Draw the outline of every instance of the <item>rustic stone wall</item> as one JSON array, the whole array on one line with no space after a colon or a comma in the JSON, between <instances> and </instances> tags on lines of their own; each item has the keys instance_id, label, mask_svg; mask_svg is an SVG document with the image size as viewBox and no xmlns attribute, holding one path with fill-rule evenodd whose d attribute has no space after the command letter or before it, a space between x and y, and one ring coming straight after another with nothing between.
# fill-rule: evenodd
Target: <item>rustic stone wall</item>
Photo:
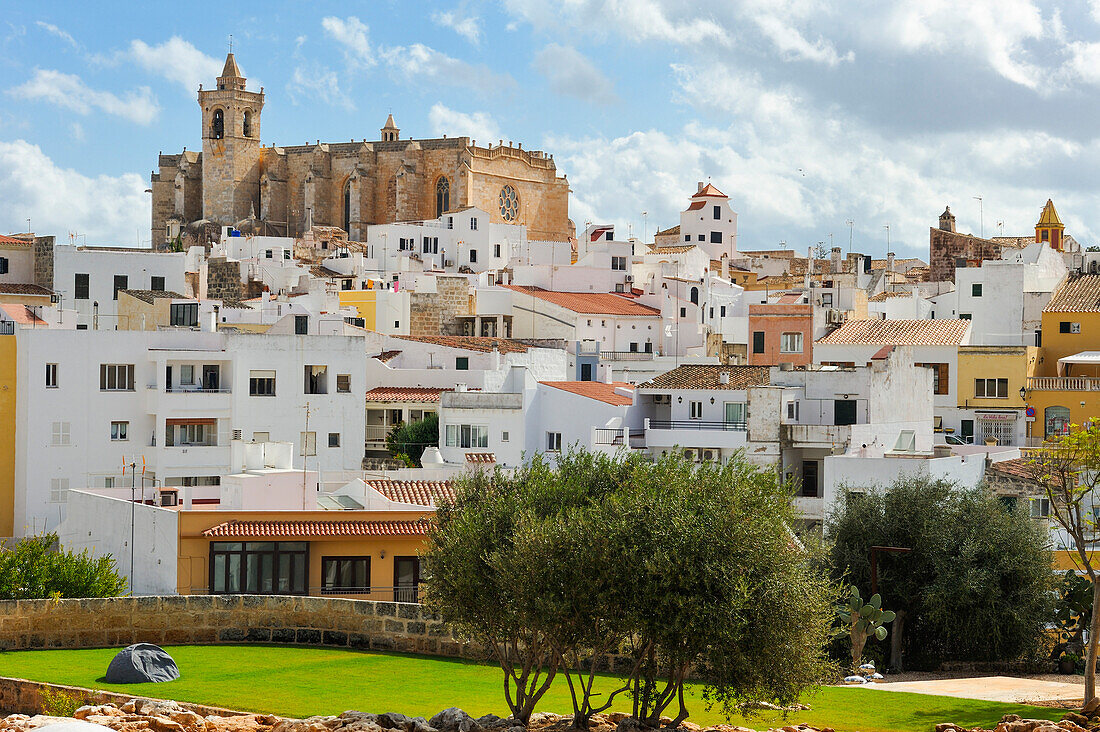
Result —
<instances>
[{"instance_id":1,"label":"rustic stone wall","mask_svg":"<svg viewBox=\"0 0 1100 732\"><path fill-rule=\"evenodd\" d=\"M207 263L207 284L206 297L210 299L226 300L236 302L242 299L242 285L240 277L240 262L228 260L224 257L211 257Z\"/></svg>"},{"instance_id":2,"label":"rustic stone wall","mask_svg":"<svg viewBox=\"0 0 1100 732\"><path fill-rule=\"evenodd\" d=\"M1001 258L1002 246L997 242L970 235L930 227L929 281L954 281L956 262L957 257L965 259L973 265L982 261Z\"/></svg>"},{"instance_id":3,"label":"rustic stone wall","mask_svg":"<svg viewBox=\"0 0 1100 732\"><path fill-rule=\"evenodd\" d=\"M88 704L113 704L120 706L136 697L130 695L63 685L44 683L15 678L0 677L0 708L4 713L34 715L48 712L42 692L46 690L55 694L59 692ZM175 702L179 707L205 717L212 715L226 717L244 715L244 712L206 705L183 702Z\"/></svg>"},{"instance_id":4,"label":"rustic stone wall","mask_svg":"<svg viewBox=\"0 0 1100 732\"><path fill-rule=\"evenodd\" d=\"M486 659L484 648L461 637L420 605L317 597L230 595L190 595L81 599L0 601L0 650L119 647L139 642L162 644L198 644L254 642L333 646L363 650L398 651L440 656ZM0 708L7 708L0 697Z\"/></svg>"},{"instance_id":5,"label":"rustic stone wall","mask_svg":"<svg viewBox=\"0 0 1100 732\"><path fill-rule=\"evenodd\" d=\"M54 268L54 256L55 236L36 236L33 241L34 284L44 287L51 290L55 289L53 284Z\"/></svg>"},{"instance_id":6,"label":"rustic stone wall","mask_svg":"<svg viewBox=\"0 0 1100 732\"><path fill-rule=\"evenodd\" d=\"M461 335L461 325L455 317L472 314L469 282L465 276L447 276L441 275L436 277L436 292L432 293L414 292L410 294L410 335L416 336Z\"/></svg>"}]
</instances>

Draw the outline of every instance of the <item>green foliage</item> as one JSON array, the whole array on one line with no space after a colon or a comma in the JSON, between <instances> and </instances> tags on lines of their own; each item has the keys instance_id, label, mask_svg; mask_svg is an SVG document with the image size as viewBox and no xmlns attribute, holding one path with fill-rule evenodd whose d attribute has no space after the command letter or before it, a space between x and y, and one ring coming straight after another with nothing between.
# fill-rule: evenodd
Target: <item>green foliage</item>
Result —
<instances>
[{"instance_id":1,"label":"green foliage","mask_svg":"<svg viewBox=\"0 0 1100 732\"><path fill-rule=\"evenodd\" d=\"M900 477L888 490L868 489L866 493L847 493L827 520L826 533L836 577L864 587L870 584L870 548L877 545L912 548L909 554L879 554L879 586L884 604L898 613L892 631L907 662L918 667L934 668L944 660L990 661L1015 659L1036 653L1053 611L1053 576L1045 526L1030 519L1024 510L1007 511L1002 503L982 489L962 489L948 483L923 477Z\"/></svg>"},{"instance_id":2,"label":"green foliage","mask_svg":"<svg viewBox=\"0 0 1100 732\"><path fill-rule=\"evenodd\" d=\"M41 704L41 713L48 716L61 717L72 717L76 710L85 704L83 697L66 692L60 689L54 690L49 687L43 687L38 690Z\"/></svg>"},{"instance_id":3,"label":"green foliage","mask_svg":"<svg viewBox=\"0 0 1100 732\"><path fill-rule=\"evenodd\" d=\"M861 662L863 651L868 638L873 637L880 642L886 639L888 631L885 624L893 621L896 616L894 612L882 610L881 594L875 594L865 604L857 587L852 585L846 603L838 612L838 618L846 626L851 642L851 656L853 673L857 670Z\"/></svg>"},{"instance_id":4,"label":"green foliage","mask_svg":"<svg viewBox=\"0 0 1100 732\"><path fill-rule=\"evenodd\" d=\"M570 689L576 727L585 728L592 713L609 708L619 694L630 692L635 716L655 726L666 707L679 703L678 721L687 717L683 680L692 669L707 681L706 698L729 712L746 700L790 702L831 671L824 652L832 621L832 587L788 528L795 523L787 489L774 477L741 461L697 466L675 453L650 464L635 456L613 456L570 449L553 465L539 456L511 475L474 473L459 482L457 504L439 509L426 559L428 602L447 619L491 644L506 675L507 700L517 718L525 719L560 668ZM600 657L619 650L632 660L623 684L596 695L594 670ZM515 672L516 667L537 669L538 683Z\"/></svg>"},{"instance_id":5,"label":"green foliage","mask_svg":"<svg viewBox=\"0 0 1100 732\"><path fill-rule=\"evenodd\" d=\"M121 595L126 587L126 580L118 574L113 557L108 555L94 559L86 550L78 554L68 551L53 550L58 540L54 533L22 539L14 548L0 548L0 599L40 599L52 597L64 598L109 597Z\"/></svg>"},{"instance_id":6,"label":"green foliage","mask_svg":"<svg viewBox=\"0 0 1100 732\"><path fill-rule=\"evenodd\" d=\"M1056 608L1055 619L1058 625L1059 642L1066 646L1080 650L1083 646L1083 635L1085 630L1091 624L1093 592L1093 583L1086 577L1068 569L1064 574L1059 590L1059 596Z\"/></svg>"},{"instance_id":7,"label":"green foliage","mask_svg":"<svg viewBox=\"0 0 1100 732\"><path fill-rule=\"evenodd\" d=\"M438 445L438 414L431 413L420 420L395 425L386 438L387 448L392 456L405 462L412 467L421 467L421 457L426 447Z\"/></svg>"}]
</instances>

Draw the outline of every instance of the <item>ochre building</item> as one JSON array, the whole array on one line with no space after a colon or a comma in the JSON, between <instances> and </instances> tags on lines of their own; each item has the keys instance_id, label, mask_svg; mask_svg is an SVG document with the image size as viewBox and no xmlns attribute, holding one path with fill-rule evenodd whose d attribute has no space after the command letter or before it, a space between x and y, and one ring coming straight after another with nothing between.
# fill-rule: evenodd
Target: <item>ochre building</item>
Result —
<instances>
[{"instance_id":1,"label":"ochre building","mask_svg":"<svg viewBox=\"0 0 1100 732\"><path fill-rule=\"evenodd\" d=\"M214 89L198 89L202 126L202 150L159 155L158 170L151 174L152 204L152 240L155 246L167 246L218 225L232 225L271 235L300 236L314 225L341 227L353 241L363 238L366 225L431 219L451 210L473 205L489 212L494 222L527 225L529 239L564 241L573 233L568 216L568 180L558 174L552 155L501 142L479 145L468 137L414 140L402 138L391 114L376 140L282 146L261 144L261 123L265 93L246 90L246 82L230 52Z\"/></svg>"}]
</instances>

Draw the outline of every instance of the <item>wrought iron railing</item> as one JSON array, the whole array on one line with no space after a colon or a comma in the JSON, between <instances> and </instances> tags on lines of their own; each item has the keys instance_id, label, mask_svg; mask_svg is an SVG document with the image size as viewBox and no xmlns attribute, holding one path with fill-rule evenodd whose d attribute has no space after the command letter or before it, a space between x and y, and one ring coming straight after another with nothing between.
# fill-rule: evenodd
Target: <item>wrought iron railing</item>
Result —
<instances>
[{"instance_id":1,"label":"wrought iron railing","mask_svg":"<svg viewBox=\"0 0 1100 732\"><path fill-rule=\"evenodd\" d=\"M648 424L649 429L662 430L706 430L729 431L747 431L747 425L746 421L732 421L728 422L722 421L686 420L659 420L649 419Z\"/></svg>"}]
</instances>

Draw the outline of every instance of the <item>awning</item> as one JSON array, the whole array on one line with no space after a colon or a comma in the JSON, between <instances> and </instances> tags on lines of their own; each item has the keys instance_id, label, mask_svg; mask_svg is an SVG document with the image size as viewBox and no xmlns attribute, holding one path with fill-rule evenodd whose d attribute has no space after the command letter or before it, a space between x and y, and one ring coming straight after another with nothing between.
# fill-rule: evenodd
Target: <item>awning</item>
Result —
<instances>
[{"instance_id":1,"label":"awning","mask_svg":"<svg viewBox=\"0 0 1100 732\"><path fill-rule=\"evenodd\" d=\"M231 520L203 530L202 536L217 538L294 538L349 537L414 536L426 535L426 525L423 521L397 520L320 521L316 520L296 521L249 521Z\"/></svg>"},{"instance_id":2,"label":"awning","mask_svg":"<svg viewBox=\"0 0 1100 732\"><path fill-rule=\"evenodd\" d=\"M1100 351L1085 351L1069 356L1063 357L1058 360L1058 375L1061 376L1065 375L1065 365L1083 365L1100 366Z\"/></svg>"}]
</instances>

